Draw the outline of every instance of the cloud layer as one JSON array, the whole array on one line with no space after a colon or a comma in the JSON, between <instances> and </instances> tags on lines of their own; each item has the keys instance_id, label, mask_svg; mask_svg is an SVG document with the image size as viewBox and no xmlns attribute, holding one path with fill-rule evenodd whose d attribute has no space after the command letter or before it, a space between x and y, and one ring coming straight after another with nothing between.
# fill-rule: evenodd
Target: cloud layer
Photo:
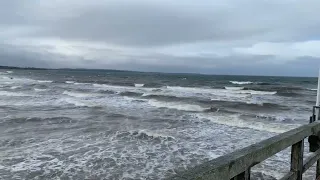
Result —
<instances>
[{"instance_id":1,"label":"cloud layer","mask_svg":"<svg viewBox=\"0 0 320 180\"><path fill-rule=\"evenodd\" d=\"M320 1L314 0L300 1L296 0L270 1L259 0L255 1L251 0L201 0L197 1L185 0L170 1L166 0L59 0L53 1L47 0L37 1L10 0L12 1L0 1L0 64L21 66L64 67L75 67L106 68L151 71L178 72L191 72L217 74L238 74L316 76L320 61L320 21L318 7L320 7Z\"/></svg>"}]
</instances>

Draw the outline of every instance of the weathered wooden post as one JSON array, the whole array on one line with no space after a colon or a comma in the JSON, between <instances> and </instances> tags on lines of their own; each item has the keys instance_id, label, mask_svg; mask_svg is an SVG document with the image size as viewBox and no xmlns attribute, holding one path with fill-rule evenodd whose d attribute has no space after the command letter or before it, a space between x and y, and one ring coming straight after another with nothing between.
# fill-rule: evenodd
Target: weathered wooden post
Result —
<instances>
[{"instance_id":1,"label":"weathered wooden post","mask_svg":"<svg viewBox=\"0 0 320 180\"><path fill-rule=\"evenodd\" d=\"M295 173L294 174L294 180L302 180L303 168L303 155L304 145L304 141L302 140L292 146L291 157L291 172Z\"/></svg>"}]
</instances>

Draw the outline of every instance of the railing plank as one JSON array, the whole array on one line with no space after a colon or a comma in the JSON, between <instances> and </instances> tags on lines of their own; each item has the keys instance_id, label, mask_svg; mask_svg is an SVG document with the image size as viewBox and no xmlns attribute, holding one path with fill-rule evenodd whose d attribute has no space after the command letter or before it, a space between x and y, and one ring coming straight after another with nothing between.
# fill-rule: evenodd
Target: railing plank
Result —
<instances>
[{"instance_id":1,"label":"railing plank","mask_svg":"<svg viewBox=\"0 0 320 180\"><path fill-rule=\"evenodd\" d=\"M305 172L317 162L320 158L320 149L315 152L309 157L305 160L305 163L303 167L303 173Z\"/></svg>"},{"instance_id":2,"label":"railing plank","mask_svg":"<svg viewBox=\"0 0 320 180\"><path fill-rule=\"evenodd\" d=\"M175 177L169 178L170 179L182 179L189 180L193 179L202 180L208 179L213 180L229 180L247 170L248 168L253 166L283 150L292 145L297 143L302 140L311 135L317 134L320 130L320 122L316 121L307 125L305 125L287 132L280 134L271 138L245 148L234 152L229 154L207 162L193 168L191 168L187 171L180 173Z\"/></svg>"},{"instance_id":3,"label":"railing plank","mask_svg":"<svg viewBox=\"0 0 320 180\"><path fill-rule=\"evenodd\" d=\"M303 156L304 144L304 140L302 140L297 143L293 145L292 144L291 159L291 169L290 171L294 173L294 179L297 180L302 180L303 168Z\"/></svg>"}]
</instances>

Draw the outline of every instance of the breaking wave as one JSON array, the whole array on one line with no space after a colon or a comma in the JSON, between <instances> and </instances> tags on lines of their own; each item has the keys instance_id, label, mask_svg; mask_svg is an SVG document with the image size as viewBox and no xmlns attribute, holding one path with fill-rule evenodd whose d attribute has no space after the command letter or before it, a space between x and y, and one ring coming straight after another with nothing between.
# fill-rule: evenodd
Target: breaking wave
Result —
<instances>
[{"instance_id":1,"label":"breaking wave","mask_svg":"<svg viewBox=\"0 0 320 180\"><path fill-rule=\"evenodd\" d=\"M144 84L135 84L135 87L144 87Z\"/></svg>"},{"instance_id":2,"label":"breaking wave","mask_svg":"<svg viewBox=\"0 0 320 180\"><path fill-rule=\"evenodd\" d=\"M38 80L39 83L52 83L54 81L48 80Z\"/></svg>"},{"instance_id":3,"label":"breaking wave","mask_svg":"<svg viewBox=\"0 0 320 180\"><path fill-rule=\"evenodd\" d=\"M243 87L225 87L226 90L243 90L245 88Z\"/></svg>"},{"instance_id":4,"label":"breaking wave","mask_svg":"<svg viewBox=\"0 0 320 180\"><path fill-rule=\"evenodd\" d=\"M196 112L202 112L207 110L209 108L205 108L198 105L184 103L178 102L165 102L154 100L150 100L148 101L149 105L159 108L163 108L172 109L183 111Z\"/></svg>"},{"instance_id":5,"label":"breaking wave","mask_svg":"<svg viewBox=\"0 0 320 180\"><path fill-rule=\"evenodd\" d=\"M244 85L253 84L253 82L249 81L230 81L230 83L240 85Z\"/></svg>"}]
</instances>

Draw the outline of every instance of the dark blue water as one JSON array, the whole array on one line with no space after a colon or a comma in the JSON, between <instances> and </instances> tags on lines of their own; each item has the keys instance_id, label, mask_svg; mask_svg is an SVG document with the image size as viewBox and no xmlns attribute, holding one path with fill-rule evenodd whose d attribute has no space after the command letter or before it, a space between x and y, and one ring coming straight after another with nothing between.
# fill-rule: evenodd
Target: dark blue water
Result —
<instances>
[{"instance_id":1,"label":"dark blue water","mask_svg":"<svg viewBox=\"0 0 320 180\"><path fill-rule=\"evenodd\" d=\"M12 70L1 70L0 75L0 143L0 179L160 179L175 174L175 172L201 163L307 123L315 102L317 78L279 77L222 76L187 74L171 74L92 70ZM282 152L271 159L255 167L252 171L262 171L264 175L279 177L287 171L289 160L288 153ZM306 178L311 178L307 172Z\"/></svg>"}]
</instances>

